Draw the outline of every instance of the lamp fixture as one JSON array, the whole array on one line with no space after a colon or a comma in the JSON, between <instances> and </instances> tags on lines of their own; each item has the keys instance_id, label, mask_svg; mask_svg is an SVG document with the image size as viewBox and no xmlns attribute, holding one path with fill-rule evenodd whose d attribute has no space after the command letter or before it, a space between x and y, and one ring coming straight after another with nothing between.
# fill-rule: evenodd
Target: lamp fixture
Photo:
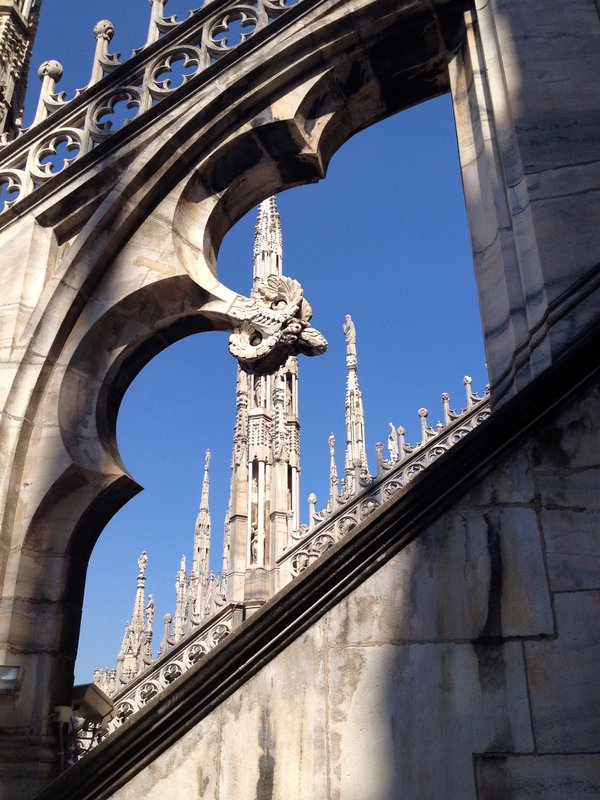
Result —
<instances>
[{"instance_id":1,"label":"lamp fixture","mask_svg":"<svg viewBox=\"0 0 600 800\"><path fill-rule=\"evenodd\" d=\"M22 667L15 665L0 665L0 705L5 705L14 702L21 683L22 673Z\"/></svg>"}]
</instances>

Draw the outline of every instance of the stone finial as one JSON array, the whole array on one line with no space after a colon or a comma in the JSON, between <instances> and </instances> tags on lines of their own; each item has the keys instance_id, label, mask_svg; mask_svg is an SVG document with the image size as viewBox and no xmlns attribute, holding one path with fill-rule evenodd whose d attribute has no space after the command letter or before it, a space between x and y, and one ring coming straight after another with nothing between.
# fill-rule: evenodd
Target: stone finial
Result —
<instances>
[{"instance_id":1,"label":"stone finial","mask_svg":"<svg viewBox=\"0 0 600 800\"><path fill-rule=\"evenodd\" d=\"M108 46L114 35L115 29L112 23L108 20L101 20L93 27L93 32L96 39L96 44L90 80L88 86L95 84L103 78L105 72L109 71L118 65L118 54L114 55L108 54Z\"/></svg>"},{"instance_id":2,"label":"stone finial","mask_svg":"<svg viewBox=\"0 0 600 800\"><path fill-rule=\"evenodd\" d=\"M421 426L421 445L424 445L428 440L431 430L427 424L427 420L429 412L426 408L419 408L418 413L420 418Z\"/></svg>"},{"instance_id":3,"label":"stone finial","mask_svg":"<svg viewBox=\"0 0 600 800\"><path fill-rule=\"evenodd\" d=\"M441 393L441 397L443 408L443 426L450 424L450 398L448 392Z\"/></svg>"},{"instance_id":4,"label":"stone finial","mask_svg":"<svg viewBox=\"0 0 600 800\"><path fill-rule=\"evenodd\" d=\"M108 20L104 19L97 22L93 29L94 36L97 40L102 38L108 42L110 42L114 36L115 30L114 25Z\"/></svg>"},{"instance_id":5,"label":"stone finial","mask_svg":"<svg viewBox=\"0 0 600 800\"><path fill-rule=\"evenodd\" d=\"M166 0L148 0L151 10L146 46L149 45L160 38L160 23L164 21L163 14L163 10Z\"/></svg>"},{"instance_id":6,"label":"stone finial","mask_svg":"<svg viewBox=\"0 0 600 800\"><path fill-rule=\"evenodd\" d=\"M473 394L472 389L472 378L467 375L463 377L463 382L465 386L466 398L467 406L467 410L471 410L473 406L474 402Z\"/></svg>"},{"instance_id":7,"label":"stone finial","mask_svg":"<svg viewBox=\"0 0 600 800\"><path fill-rule=\"evenodd\" d=\"M316 494L311 492L308 497L309 511L309 528L311 531L314 527L316 522L315 509L317 501L317 497Z\"/></svg>"},{"instance_id":8,"label":"stone finial","mask_svg":"<svg viewBox=\"0 0 600 800\"><path fill-rule=\"evenodd\" d=\"M60 102L59 98L54 97L55 85L61 78L63 74L63 67L57 60L47 60L41 64L38 70L38 75L42 82L36 113L34 118L33 125L37 124L46 118L49 112L49 108L57 102Z\"/></svg>"},{"instance_id":9,"label":"stone finial","mask_svg":"<svg viewBox=\"0 0 600 800\"><path fill-rule=\"evenodd\" d=\"M46 76L57 82L60 80L63 74L63 66L56 60L47 60L42 63L38 69L38 76L42 81Z\"/></svg>"}]
</instances>

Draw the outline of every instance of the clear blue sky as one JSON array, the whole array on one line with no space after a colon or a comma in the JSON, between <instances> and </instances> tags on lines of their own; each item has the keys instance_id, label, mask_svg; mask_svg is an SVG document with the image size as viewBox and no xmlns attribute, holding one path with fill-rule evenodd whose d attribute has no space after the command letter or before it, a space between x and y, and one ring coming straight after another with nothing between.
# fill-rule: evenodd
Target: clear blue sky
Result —
<instances>
[{"instance_id":1,"label":"clear blue sky","mask_svg":"<svg viewBox=\"0 0 600 800\"><path fill-rule=\"evenodd\" d=\"M329 353L316 359L301 358L302 499L314 490L321 506L326 503L328 472L328 435L334 431L338 445L338 470L342 470L345 377L343 319L349 312L356 322L360 378L366 413L366 428L370 466L375 468L375 442L386 441L389 421L404 425L412 442L419 437L418 407L428 407L432 424L441 416L440 393L448 390L454 407L464 407L463 375L472 374L475 389L483 390L487 377L450 100L444 96L381 123L353 138L334 156L325 182L288 191L278 197L284 240L284 271L301 281L314 311L313 323L329 339ZM154 359L135 380L123 401L118 422L118 440L123 460L133 477L146 488L108 524L96 547L89 568L76 680L87 683L95 666L113 666L134 599L137 555L145 548L149 557L147 589L156 599L155 646L161 641L163 615L174 608L174 578L182 553L191 557L194 523L200 495L204 449L211 448L211 506L213 529L212 567L220 568L223 521L227 506L234 404L235 363L227 350L226 335L214 333L191 337L174 345ZM105 0L92 4L63 0L44 0L40 27L33 58L27 119L34 113L39 83L34 71L43 60L56 58L66 70L59 86L71 96L75 88L87 84L94 47L93 25L104 16L117 27L112 49L126 56L145 41L149 14L148 0ZM220 278L232 288L247 293L251 284L253 231L256 214L253 209L227 235L218 258ZM188 1L169 0L166 11L186 15Z\"/></svg>"}]
</instances>

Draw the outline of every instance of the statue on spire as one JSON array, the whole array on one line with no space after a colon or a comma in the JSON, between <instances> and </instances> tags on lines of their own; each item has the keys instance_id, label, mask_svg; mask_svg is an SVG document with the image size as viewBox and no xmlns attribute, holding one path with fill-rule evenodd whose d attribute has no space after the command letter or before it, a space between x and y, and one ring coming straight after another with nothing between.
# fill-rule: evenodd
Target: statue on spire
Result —
<instances>
[{"instance_id":1,"label":"statue on spire","mask_svg":"<svg viewBox=\"0 0 600 800\"><path fill-rule=\"evenodd\" d=\"M143 551L138 559L138 565L139 577L144 577L147 568L148 562L147 552Z\"/></svg>"},{"instance_id":2,"label":"statue on spire","mask_svg":"<svg viewBox=\"0 0 600 800\"><path fill-rule=\"evenodd\" d=\"M349 369L357 369L356 331L354 323L350 315L346 314L343 326L343 331L345 336L346 346L346 364Z\"/></svg>"},{"instance_id":3,"label":"statue on spire","mask_svg":"<svg viewBox=\"0 0 600 800\"><path fill-rule=\"evenodd\" d=\"M346 365L348 370L345 403L346 449L345 459L346 487L347 492L351 495L357 491L360 479L369 475L365 443L365 422L362 395L358 380L357 365L356 330L351 316L347 313L343 326L346 343Z\"/></svg>"}]
</instances>

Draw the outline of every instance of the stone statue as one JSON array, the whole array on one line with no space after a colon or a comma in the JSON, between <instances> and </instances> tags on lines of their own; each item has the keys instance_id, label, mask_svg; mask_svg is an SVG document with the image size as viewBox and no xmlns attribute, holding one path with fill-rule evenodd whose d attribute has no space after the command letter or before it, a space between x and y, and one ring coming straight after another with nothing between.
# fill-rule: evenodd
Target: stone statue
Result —
<instances>
[{"instance_id":1,"label":"stone statue","mask_svg":"<svg viewBox=\"0 0 600 800\"><path fill-rule=\"evenodd\" d=\"M399 449L397 432L394 424L390 422L389 424L390 430L387 441L388 443L388 448L391 462L395 462L398 461L399 455Z\"/></svg>"},{"instance_id":2,"label":"stone statue","mask_svg":"<svg viewBox=\"0 0 600 800\"><path fill-rule=\"evenodd\" d=\"M250 555L252 564L256 564L258 561L258 532L256 523L253 523L251 529Z\"/></svg>"},{"instance_id":3,"label":"stone statue","mask_svg":"<svg viewBox=\"0 0 600 800\"><path fill-rule=\"evenodd\" d=\"M254 404L257 408L263 406L263 382L261 377L255 376L254 393Z\"/></svg>"},{"instance_id":4,"label":"stone statue","mask_svg":"<svg viewBox=\"0 0 600 800\"><path fill-rule=\"evenodd\" d=\"M349 368L356 367L357 363L356 334L355 326L351 316L347 313L343 327L346 343L346 363Z\"/></svg>"},{"instance_id":5,"label":"stone statue","mask_svg":"<svg viewBox=\"0 0 600 800\"><path fill-rule=\"evenodd\" d=\"M145 573L148 563L148 559L147 555L145 551L143 551L140 556L138 560L138 566L139 574L143 576Z\"/></svg>"},{"instance_id":6,"label":"stone statue","mask_svg":"<svg viewBox=\"0 0 600 800\"><path fill-rule=\"evenodd\" d=\"M146 606L145 611L147 624L147 628L150 629L152 628L155 610L155 603L153 595L149 593L148 599L148 603Z\"/></svg>"}]
</instances>

